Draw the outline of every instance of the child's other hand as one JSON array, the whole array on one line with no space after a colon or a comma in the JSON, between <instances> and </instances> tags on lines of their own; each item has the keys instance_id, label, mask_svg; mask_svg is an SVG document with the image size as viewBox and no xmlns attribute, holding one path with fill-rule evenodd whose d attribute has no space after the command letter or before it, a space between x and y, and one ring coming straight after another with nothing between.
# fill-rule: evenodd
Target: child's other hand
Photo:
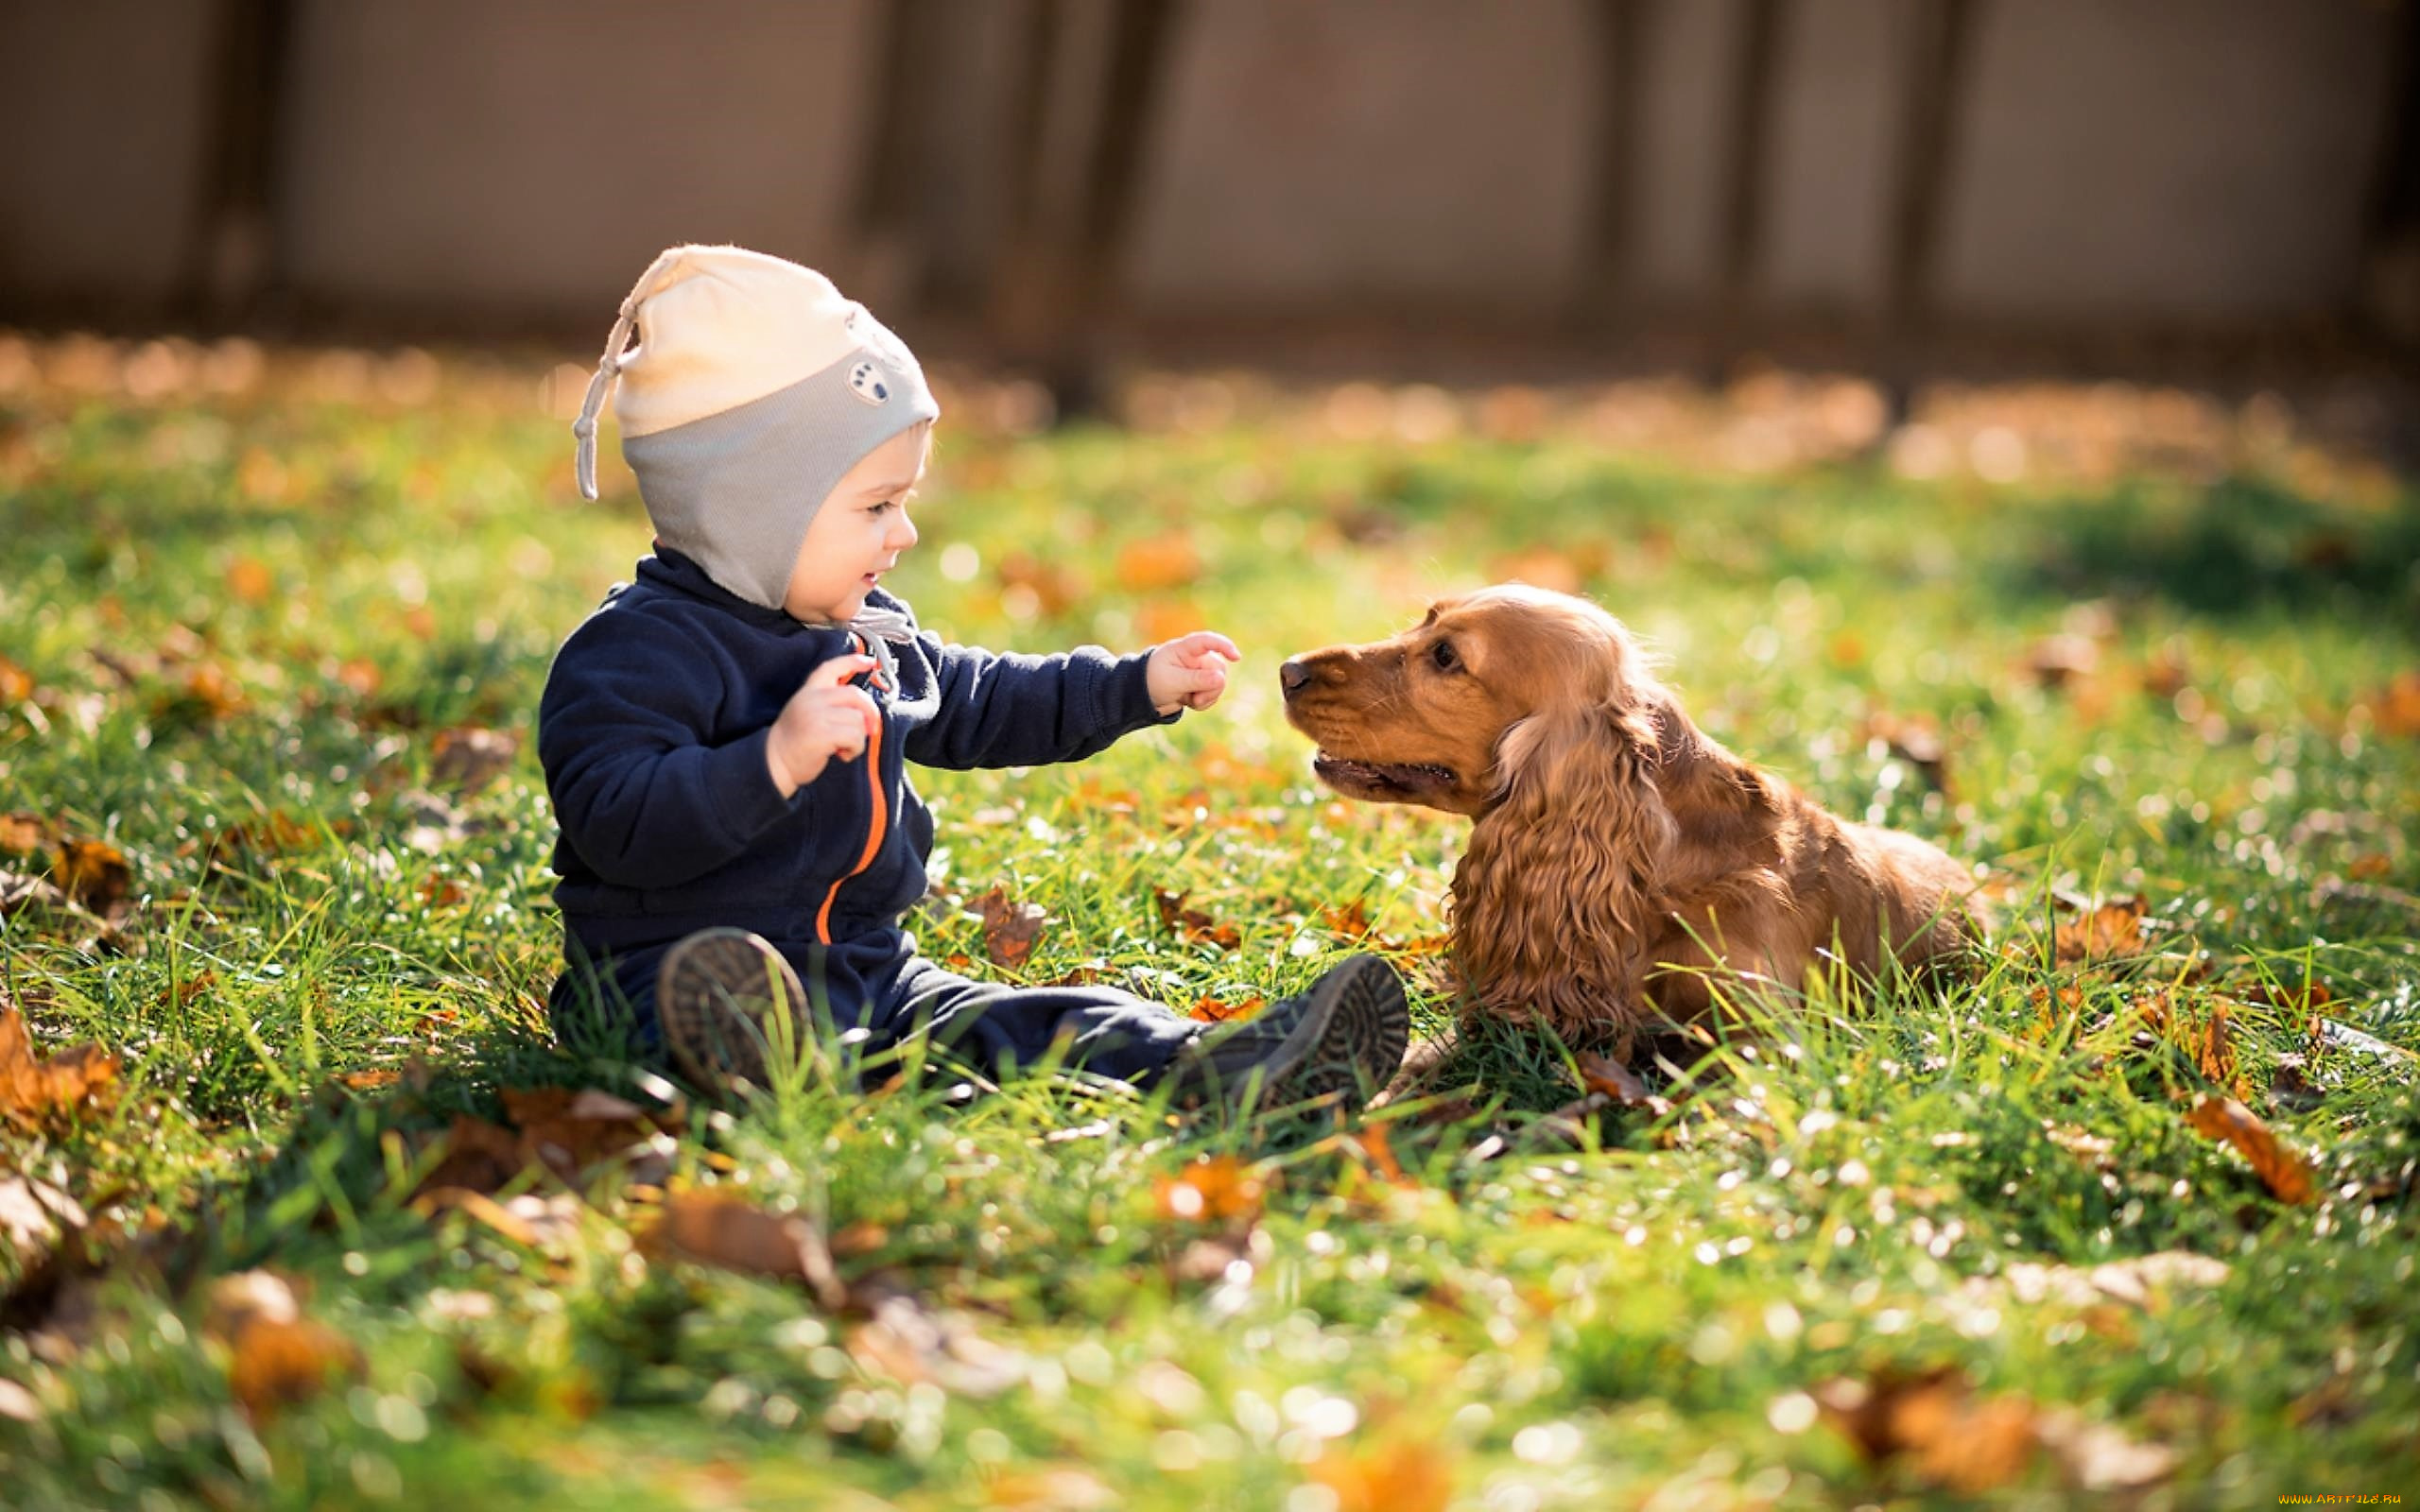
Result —
<instances>
[{"instance_id":1,"label":"child's other hand","mask_svg":"<svg viewBox=\"0 0 2420 1512\"><path fill-rule=\"evenodd\" d=\"M871 696L849 680L875 668L879 662L872 656L851 655L832 659L818 665L787 702L772 726L767 747L768 765L775 784L785 797L815 780L836 754L843 761L856 759L879 733L880 712Z\"/></svg>"},{"instance_id":2,"label":"child's other hand","mask_svg":"<svg viewBox=\"0 0 2420 1512\"><path fill-rule=\"evenodd\" d=\"M1211 631L1197 631L1158 645L1151 653L1147 665L1149 691L1156 710L1164 715L1184 708L1204 710L1215 704L1225 692L1228 679L1226 662L1240 662L1240 652L1227 637Z\"/></svg>"}]
</instances>

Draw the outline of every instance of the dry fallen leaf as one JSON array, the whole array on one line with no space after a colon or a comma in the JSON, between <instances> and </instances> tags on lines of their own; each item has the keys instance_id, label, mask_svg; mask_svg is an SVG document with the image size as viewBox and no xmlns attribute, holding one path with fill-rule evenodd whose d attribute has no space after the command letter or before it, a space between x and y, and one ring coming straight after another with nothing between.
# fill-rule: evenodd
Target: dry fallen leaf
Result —
<instances>
[{"instance_id":1,"label":"dry fallen leaf","mask_svg":"<svg viewBox=\"0 0 2420 1512\"><path fill-rule=\"evenodd\" d=\"M1451 1462L1437 1443L1409 1440L1364 1448L1349 1452L1335 1445L1305 1469L1307 1479L1331 1492L1336 1512L1442 1512L1451 1498L1454 1482Z\"/></svg>"},{"instance_id":2,"label":"dry fallen leaf","mask_svg":"<svg viewBox=\"0 0 2420 1512\"><path fill-rule=\"evenodd\" d=\"M1813 1394L1824 1416L1872 1464L1902 1463L1925 1482L1969 1496L2007 1486L2024 1473L2037 1449L2036 1413L2031 1401L2010 1396L1975 1401L1970 1384L1956 1367L1945 1366L1913 1376L1887 1369L1868 1383L1841 1378L1823 1383Z\"/></svg>"},{"instance_id":3,"label":"dry fallen leaf","mask_svg":"<svg viewBox=\"0 0 2420 1512\"><path fill-rule=\"evenodd\" d=\"M1260 1215L1267 1182L1235 1156L1218 1156L1196 1160L1172 1177L1154 1177L1155 1209L1163 1218L1187 1222L1254 1221Z\"/></svg>"},{"instance_id":4,"label":"dry fallen leaf","mask_svg":"<svg viewBox=\"0 0 2420 1512\"><path fill-rule=\"evenodd\" d=\"M119 1069L119 1059L93 1045L81 1045L44 1059L36 1058L22 1014L0 993L0 1117L34 1126L72 1115L87 1104L102 1105L112 1096Z\"/></svg>"},{"instance_id":5,"label":"dry fallen leaf","mask_svg":"<svg viewBox=\"0 0 2420 1512\"><path fill-rule=\"evenodd\" d=\"M1201 1022L1213 1022L1250 1019L1258 1013L1266 1005L1265 997L1254 996L1231 1003L1212 996L1202 996L1188 1011L1188 1016Z\"/></svg>"},{"instance_id":6,"label":"dry fallen leaf","mask_svg":"<svg viewBox=\"0 0 2420 1512\"><path fill-rule=\"evenodd\" d=\"M1644 1084L1626 1064L1606 1057L1591 1053L1581 1053L1575 1060L1585 1091L1603 1093L1620 1108L1646 1110L1659 1119L1671 1111L1671 1105L1667 1099L1650 1092Z\"/></svg>"},{"instance_id":7,"label":"dry fallen leaf","mask_svg":"<svg viewBox=\"0 0 2420 1512\"><path fill-rule=\"evenodd\" d=\"M996 571L1005 601L1012 595L1023 600L1031 610L1046 618L1058 618L1091 595L1091 587L1081 575L1059 561L1046 561L1023 552L1013 552L1003 558Z\"/></svg>"},{"instance_id":8,"label":"dry fallen leaf","mask_svg":"<svg viewBox=\"0 0 2420 1512\"><path fill-rule=\"evenodd\" d=\"M102 841L70 838L60 843L55 853L51 881L73 902L112 924L121 921L128 909L132 882L130 868L121 850Z\"/></svg>"},{"instance_id":9,"label":"dry fallen leaf","mask_svg":"<svg viewBox=\"0 0 2420 1512\"><path fill-rule=\"evenodd\" d=\"M266 565L252 558L238 558L228 566L225 576L230 594L239 602L255 605L263 603L269 597L275 587L273 575Z\"/></svg>"},{"instance_id":10,"label":"dry fallen leaf","mask_svg":"<svg viewBox=\"0 0 2420 1512\"><path fill-rule=\"evenodd\" d=\"M745 1274L804 1281L821 1307L837 1313L848 1304L848 1291L834 1270L830 1251L820 1229L802 1214L771 1214L738 1198L713 1192L680 1193L667 1197L648 1242L674 1255Z\"/></svg>"},{"instance_id":11,"label":"dry fallen leaf","mask_svg":"<svg viewBox=\"0 0 2420 1512\"><path fill-rule=\"evenodd\" d=\"M2075 965L2089 961L2141 954L2145 948L2142 932L2145 902L2139 896L2104 901L2074 920L2058 922L2054 930L2056 960L2059 965Z\"/></svg>"},{"instance_id":12,"label":"dry fallen leaf","mask_svg":"<svg viewBox=\"0 0 2420 1512\"><path fill-rule=\"evenodd\" d=\"M2371 712L2376 730L2382 734L2403 737L2420 736L2420 671L2408 671L2397 676L2385 687L2360 700Z\"/></svg>"},{"instance_id":13,"label":"dry fallen leaf","mask_svg":"<svg viewBox=\"0 0 2420 1512\"><path fill-rule=\"evenodd\" d=\"M2314 1191L2309 1162L2286 1147L2256 1115L2235 1098L2199 1097L2187 1119L2193 1128L2210 1139L2232 1145L2242 1154L2275 1196L2290 1205L2310 1202Z\"/></svg>"},{"instance_id":14,"label":"dry fallen leaf","mask_svg":"<svg viewBox=\"0 0 2420 1512\"><path fill-rule=\"evenodd\" d=\"M480 792L511 766L518 750L518 739L508 733L475 726L458 726L439 731L432 743L431 782L438 786L453 789L467 797Z\"/></svg>"},{"instance_id":15,"label":"dry fallen leaf","mask_svg":"<svg viewBox=\"0 0 2420 1512\"><path fill-rule=\"evenodd\" d=\"M2085 635L2065 633L2048 636L2030 647L2025 660L2026 669L2038 686L2053 690L2064 688L2091 675L2098 667L2100 653L2097 643Z\"/></svg>"},{"instance_id":16,"label":"dry fallen leaf","mask_svg":"<svg viewBox=\"0 0 2420 1512\"><path fill-rule=\"evenodd\" d=\"M228 1378L231 1393L255 1418L267 1417L280 1406L302 1402L324 1388L331 1375L358 1373L361 1360L350 1342L324 1325L304 1316L287 1282L271 1273L258 1270L220 1277L211 1287L205 1331L224 1343L231 1351Z\"/></svg>"},{"instance_id":17,"label":"dry fallen leaf","mask_svg":"<svg viewBox=\"0 0 2420 1512\"><path fill-rule=\"evenodd\" d=\"M995 886L976 902L975 908L981 918L985 953L989 961L1011 971L1020 970L1027 964L1047 920L1047 912L1037 905L1011 901L1003 888Z\"/></svg>"},{"instance_id":18,"label":"dry fallen leaf","mask_svg":"<svg viewBox=\"0 0 2420 1512\"><path fill-rule=\"evenodd\" d=\"M64 1191L21 1174L0 1178L0 1237L5 1237L20 1273L33 1270L60 1239L87 1227L89 1220L80 1205Z\"/></svg>"},{"instance_id":19,"label":"dry fallen leaf","mask_svg":"<svg viewBox=\"0 0 2420 1512\"><path fill-rule=\"evenodd\" d=\"M1321 918L1330 930L1348 940L1358 941L1368 938L1372 929L1365 900L1357 900L1347 906L1322 905L1320 909Z\"/></svg>"},{"instance_id":20,"label":"dry fallen leaf","mask_svg":"<svg viewBox=\"0 0 2420 1512\"><path fill-rule=\"evenodd\" d=\"M1188 536L1181 532L1174 532L1129 543L1116 552L1115 575L1121 588L1136 593L1159 593L1187 585L1199 576L1202 568L1200 557Z\"/></svg>"},{"instance_id":21,"label":"dry fallen leaf","mask_svg":"<svg viewBox=\"0 0 2420 1512\"><path fill-rule=\"evenodd\" d=\"M1184 906L1190 893L1171 893L1155 888L1153 893L1154 902L1164 927L1187 941L1210 944L1223 951L1234 951L1240 945L1240 933L1234 926L1219 924L1205 912Z\"/></svg>"},{"instance_id":22,"label":"dry fallen leaf","mask_svg":"<svg viewBox=\"0 0 2420 1512\"><path fill-rule=\"evenodd\" d=\"M32 812L17 811L0 816L0 850L18 855L47 853L53 843L52 825Z\"/></svg>"}]
</instances>

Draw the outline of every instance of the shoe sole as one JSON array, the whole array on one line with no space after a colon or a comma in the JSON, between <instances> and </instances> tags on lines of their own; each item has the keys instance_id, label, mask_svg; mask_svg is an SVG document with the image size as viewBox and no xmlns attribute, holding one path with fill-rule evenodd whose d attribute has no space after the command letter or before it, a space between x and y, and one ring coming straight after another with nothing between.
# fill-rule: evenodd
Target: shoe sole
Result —
<instances>
[{"instance_id":1,"label":"shoe sole","mask_svg":"<svg viewBox=\"0 0 2420 1512\"><path fill-rule=\"evenodd\" d=\"M1362 955L1333 971L1317 985L1302 1022L1254 1074L1242 1078L1229 1101L1237 1108L1253 1101L1264 1108L1307 1104L1335 1097L1345 1108L1358 1108L1399 1070L1409 1041L1408 1008L1400 977L1384 960Z\"/></svg>"},{"instance_id":2,"label":"shoe sole","mask_svg":"<svg viewBox=\"0 0 2420 1512\"><path fill-rule=\"evenodd\" d=\"M758 936L739 929L716 929L690 936L675 945L659 969L656 1006L664 1040L679 1069L700 1089L719 1089L737 1079L767 1087L767 1019L779 990L793 1015L794 1033L804 1032L796 1018L804 1009L806 996L795 973L779 954Z\"/></svg>"}]
</instances>

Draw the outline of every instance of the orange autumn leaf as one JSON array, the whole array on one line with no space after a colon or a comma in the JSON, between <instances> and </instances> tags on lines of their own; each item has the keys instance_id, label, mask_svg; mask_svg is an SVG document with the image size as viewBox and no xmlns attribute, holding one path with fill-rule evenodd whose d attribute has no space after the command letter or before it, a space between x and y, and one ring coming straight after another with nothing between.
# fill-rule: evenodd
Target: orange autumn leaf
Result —
<instances>
[{"instance_id":1,"label":"orange autumn leaf","mask_svg":"<svg viewBox=\"0 0 2420 1512\"><path fill-rule=\"evenodd\" d=\"M239 602L257 605L266 601L274 590L274 578L268 568L255 558L240 558L228 566L225 576L229 592Z\"/></svg>"},{"instance_id":2,"label":"orange autumn leaf","mask_svg":"<svg viewBox=\"0 0 2420 1512\"><path fill-rule=\"evenodd\" d=\"M1970 1496L2007 1486L2026 1471L2040 1443L2036 1408L2023 1398L2005 1397L1976 1401L1966 1378L1954 1366L1944 1366L1914 1376L1886 1370L1869 1383L1839 1378L1815 1389L1814 1396L1825 1418L1872 1464L1901 1463L1929 1484Z\"/></svg>"},{"instance_id":3,"label":"orange autumn leaf","mask_svg":"<svg viewBox=\"0 0 2420 1512\"><path fill-rule=\"evenodd\" d=\"M2139 954L2145 949L2142 929L2145 902L2139 896L2107 900L2071 921L2058 922L2054 931L2056 963L2074 966L2087 961Z\"/></svg>"},{"instance_id":4,"label":"orange autumn leaf","mask_svg":"<svg viewBox=\"0 0 2420 1512\"><path fill-rule=\"evenodd\" d=\"M989 960L1012 971L1026 966L1047 922L1048 913L1038 905L1011 901L1002 887L994 886L975 902L975 910L980 915L985 954Z\"/></svg>"},{"instance_id":5,"label":"orange autumn leaf","mask_svg":"<svg viewBox=\"0 0 2420 1512\"><path fill-rule=\"evenodd\" d=\"M88 1043L46 1058L36 1057L22 1013L0 994L0 1117L35 1127L71 1116L87 1105L104 1106L113 1094L120 1065L118 1058Z\"/></svg>"},{"instance_id":6,"label":"orange autumn leaf","mask_svg":"<svg viewBox=\"0 0 2420 1512\"><path fill-rule=\"evenodd\" d=\"M1451 1462L1436 1444L1424 1441L1403 1441L1347 1452L1335 1446L1305 1469L1306 1478L1332 1493L1336 1512L1443 1512L1452 1495L1454 1484Z\"/></svg>"},{"instance_id":7,"label":"orange autumn leaf","mask_svg":"<svg viewBox=\"0 0 2420 1512\"><path fill-rule=\"evenodd\" d=\"M1218 1156L1196 1160L1172 1177L1163 1176L1154 1177L1154 1208L1163 1218L1185 1222L1253 1221L1259 1217L1267 1182L1235 1156Z\"/></svg>"},{"instance_id":8,"label":"orange autumn leaf","mask_svg":"<svg viewBox=\"0 0 2420 1512\"><path fill-rule=\"evenodd\" d=\"M1196 1020L1212 1023L1252 1018L1265 1006L1265 997L1255 996L1232 1002L1206 995L1198 1000L1187 1015Z\"/></svg>"},{"instance_id":9,"label":"orange autumn leaf","mask_svg":"<svg viewBox=\"0 0 2420 1512\"><path fill-rule=\"evenodd\" d=\"M1584 1090L1609 1097L1616 1106L1626 1108L1644 1108L1660 1117L1670 1111L1671 1106L1668 1101L1651 1092L1637 1075L1624 1063L1595 1053L1581 1053L1575 1060Z\"/></svg>"},{"instance_id":10,"label":"orange autumn leaf","mask_svg":"<svg viewBox=\"0 0 2420 1512\"><path fill-rule=\"evenodd\" d=\"M2370 711L2377 730L2381 734L2402 737L2420 736L2420 671L2409 671L2396 676L2389 685L2360 700Z\"/></svg>"},{"instance_id":11,"label":"orange autumn leaf","mask_svg":"<svg viewBox=\"0 0 2420 1512\"><path fill-rule=\"evenodd\" d=\"M2052 690L2062 689L2088 678L2097 670L2100 659L2100 645L2087 636L2068 633L2048 636L2031 646L2025 657L2026 669L2036 685Z\"/></svg>"},{"instance_id":12,"label":"orange autumn leaf","mask_svg":"<svg viewBox=\"0 0 2420 1512\"><path fill-rule=\"evenodd\" d=\"M1347 939L1357 941L1367 938L1372 929L1365 900L1357 900L1349 905L1322 905L1320 909L1321 918L1330 930Z\"/></svg>"},{"instance_id":13,"label":"orange autumn leaf","mask_svg":"<svg viewBox=\"0 0 2420 1512\"><path fill-rule=\"evenodd\" d=\"M804 1282L823 1307L836 1312L847 1302L847 1293L833 1268L831 1252L820 1228L804 1215L769 1213L739 1198L712 1191L673 1194L665 1203L657 1226L647 1235L648 1246L657 1251L743 1274Z\"/></svg>"},{"instance_id":14,"label":"orange autumn leaf","mask_svg":"<svg viewBox=\"0 0 2420 1512\"><path fill-rule=\"evenodd\" d=\"M465 890L457 883L450 879L433 875L423 880L416 890L417 899L424 908L435 910L454 907L461 904L468 899Z\"/></svg>"},{"instance_id":15,"label":"orange autumn leaf","mask_svg":"<svg viewBox=\"0 0 2420 1512\"><path fill-rule=\"evenodd\" d=\"M105 919L113 920L123 915L132 883L130 868L122 851L105 842L86 839L62 840L55 851L51 880L76 903Z\"/></svg>"},{"instance_id":16,"label":"orange autumn leaf","mask_svg":"<svg viewBox=\"0 0 2420 1512\"><path fill-rule=\"evenodd\" d=\"M1187 941L1210 944L1222 951L1234 951L1240 945L1240 932L1233 926L1219 924L1204 911L1185 907L1189 893L1171 893L1154 888L1154 903L1164 927Z\"/></svg>"},{"instance_id":17,"label":"orange autumn leaf","mask_svg":"<svg viewBox=\"0 0 2420 1512\"><path fill-rule=\"evenodd\" d=\"M1489 565L1489 576L1499 581L1514 581L1557 593L1578 594L1584 589L1586 579L1582 565L1565 553L1551 546L1539 546L1495 558Z\"/></svg>"},{"instance_id":18,"label":"orange autumn leaf","mask_svg":"<svg viewBox=\"0 0 2420 1512\"><path fill-rule=\"evenodd\" d=\"M1004 590L1029 596L1030 607L1044 618L1055 618L1064 614L1090 596L1090 586L1083 576L1061 561L1042 559L1024 552L1012 552L1001 559L996 576Z\"/></svg>"},{"instance_id":19,"label":"orange autumn leaf","mask_svg":"<svg viewBox=\"0 0 2420 1512\"><path fill-rule=\"evenodd\" d=\"M1116 554L1115 573L1119 585L1132 593L1162 592L1190 584L1201 575L1201 561L1190 539L1183 532L1175 532L1127 543Z\"/></svg>"},{"instance_id":20,"label":"orange autumn leaf","mask_svg":"<svg viewBox=\"0 0 2420 1512\"><path fill-rule=\"evenodd\" d=\"M324 1388L332 1376L358 1374L362 1361L352 1344L333 1330L303 1315L289 1284L270 1272L257 1270L221 1277L211 1287L204 1331L223 1343L230 1351L228 1378L231 1392L254 1418L265 1418L280 1407L304 1401Z\"/></svg>"},{"instance_id":21,"label":"orange autumn leaf","mask_svg":"<svg viewBox=\"0 0 2420 1512\"><path fill-rule=\"evenodd\" d=\"M2237 1082L2238 1074L2227 1008L2224 999L2214 999L2211 1005L2211 1015L2195 1048L2197 1066L2204 1077L2219 1086L2231 1086Z\"/></svg>"},{"instance_id":22,"label":"orange autumn leaf","mask_svg":"<svg viewBox=\"0 0 2420 1512\"><path fill-rule=\"evenodd\" d=\"M618 1097L596 1090L508 1089L502 1093L511 1128L468 1114L458 1115L441 1139L441 1157L420 1184L423 1191L451 1186L492 1194L511 1182L527 1170L539 1167L568 1185L578 1186L601 1165L641 1160L655 1143L659 1131L659 1118Z\"/></svg>"},{"instance_id":23,"label":"orange autumn leaf","mask_svg":"<svg viewBox=\"0 0 2420 1512\"><path fill-rule=\"evenodd\" d=\"M1136 634L1143 643L1156 644L1205 627L1208 620L1201 610L1188 600L1180 597L1150 600L1140 608L1135 620Z\"/></svg>"},{"instance_id":24,"label":"orange autumn leaf","mask_svg":"<svg viewBox=\"0 0 2420 1512\"><path fill-rule=\"evenodd\" d=\"M2310 1166L2304 1158L2286 1147L2256 1115L2236 1099L2202 1096L2187 1116L2188 1125L2207 1138L2234 1146L2247 1160L2275 1196L2290 1205L2310 1202L2314 1191Z\"/></svg>"},{"instance_id":25,"label":"orange autumn leaf","mask_svg":"<svg viewBox=\"0 0 2420 1512\"><path fill-rule=\"evenodd\" d=\"M585 1174L601 1163L628 1159L654 1140L658 1126L646 1111L619 1097L591 1088L576 1091L555 1088L532 1090L508 1089L502 1093L508 1114L520 1130L517 1147L524 1164L542 1164L568 1183L577 1185Z\"/></svg>"},{"instance_id":26,"label":"orange autumn leaf","mask_svg":"<svg viewBox=\"0 0 2420 1512\"><path fill-rule=\"evenodd\" d=\"M1384 1180L1396 1186L1417 1186L1417 1182L1406 1173L1392 1151L1391 1140L1386 1124L1371 1123L1362 1128L1357 1137L1358 1143L1375 1174Z\"/></svg>"},{"instance_id":27,"label":"orange autumn leaf","mask_svg":"<svg viewBox=\"0 0 2420 1512\"><path fill-rule=\"evenodd\" d=\"M0 816L0 850L24 855L49 851L52 843L50 825L38 815L24 810Z\"/></svg>"},{"instance_id":28,"label":"orange autumn leaf","mask_svg":"<svg viewBox=\"0 0 2420 1512\"><path fill-rule=\"evenodd\" d=\"M36 685L30 674L17 664L0 656L0 705L13 704L31 697Z\"/></svg>"},{"instance_id":29,"label":"orange autumn leaf","mask_svg":"<svg viewBox=\"0 0 2420 1512\"><path fill-rule=\"evenodd\" d=\"M209 661L191 665L182 679L154 701L154 715L164 722L218 723L242 712L246 705L241 686L222 666Z\"/></svg>"},{"instance_id":30,"label":"orange autumn leaf","mask_svg":"<svg viewBox=\"0 0 2420 1512\"><path fill-rule=\"evenodd\" d=\"M2335 994L2325 982L2312 979L2298 985L2264 982L2238 990L2237 994L2242 1003L2274 1007L2295 1012L2308 1012L2334 1002Z\"/></svg>"}]
</instances>

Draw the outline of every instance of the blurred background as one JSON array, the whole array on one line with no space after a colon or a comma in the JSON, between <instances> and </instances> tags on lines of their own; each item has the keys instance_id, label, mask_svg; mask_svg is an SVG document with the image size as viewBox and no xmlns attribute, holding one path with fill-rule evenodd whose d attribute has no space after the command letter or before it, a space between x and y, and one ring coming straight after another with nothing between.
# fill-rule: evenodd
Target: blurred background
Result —
<instances>
[{"instance_id":1,"label":"blurred background","mask_svg":"<svg viewBox=\"0 0 2420 1512\"><path fill-rule=\"evenodd\" d=\"M2114 376L2307 394L2393 455L2411 452L2397 364L2420 335L2420 119L2411 107L2415 7L2396 0L734 0L683 7L609 0L4 0L0 28L0 320L23 329L396 342L594 343L650 254L677 240L730 240L822 266L925 352L1028 372L1062 412L1132 407L1115 379L1140 363L1461 382L1673 373L1719 385L1759 364L1865 373L1894 421L1928 376Z\"/></svg>"}]
</instances>

